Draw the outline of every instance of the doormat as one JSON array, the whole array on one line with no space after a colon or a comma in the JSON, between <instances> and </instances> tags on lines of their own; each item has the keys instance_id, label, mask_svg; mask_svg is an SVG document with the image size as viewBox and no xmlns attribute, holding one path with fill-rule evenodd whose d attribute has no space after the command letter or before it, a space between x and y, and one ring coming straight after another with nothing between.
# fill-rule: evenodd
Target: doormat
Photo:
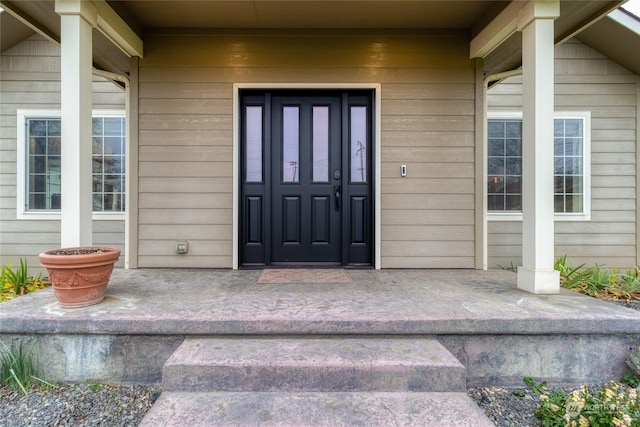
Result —
<instances>
[{"instance_id":1,"label":"doormat","mask_svg":"<svg viewBox=\"0 0 640 427\"><path fill-rule=\"evenodd\" d=\"M344 269L263 269L256 283L271 284L280 284L299 283L303 284L310 283L349 283L353 281Z\"/></svg>"}]
</instances>

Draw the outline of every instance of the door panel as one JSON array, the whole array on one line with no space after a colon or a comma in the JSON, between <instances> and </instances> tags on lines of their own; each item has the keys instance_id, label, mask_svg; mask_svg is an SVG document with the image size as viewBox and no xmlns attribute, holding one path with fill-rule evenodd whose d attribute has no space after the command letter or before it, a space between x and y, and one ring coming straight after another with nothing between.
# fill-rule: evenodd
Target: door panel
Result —
<instances>
[{"instance_id":1,"label":"door panel","mask_svg":"<svg viewBox=\"0 0 640 427\"><path fill-rule=\"evenodd\" d=\"M274 96L272 100L272 181L271 188L273 205L272 218L273 229L271 255L271 263L341 263L341 221L340 212L333 208L333 184L329 180L328 169L341 169L340 112L340 96L303 97L299 96ZM296 242L290 239L294 229L298 233ZM296 200L295 218L293 218L294 210L291 204L292 199ZM286 212L277 210L279 205L287 208ZM280 205L277 200L288 200ZM282 230L277 229L282 223Z\"/></svg>"},{"instance_id":2,"label":"door panel","mask_svg":"<svg viewBox=\"0 0 640 427\"><path fill-rule=\"evenodd\" d=\"M333 264L338 265L357 264L372 265L372 215L371 190L373 157L370 149L372 122L371 93L311 91L302 94L288 91L259 92L248 91L242 95L241 150L242 168L241 241L240 256L242 265L299 264Z\"/></svg>"}]
</instances>

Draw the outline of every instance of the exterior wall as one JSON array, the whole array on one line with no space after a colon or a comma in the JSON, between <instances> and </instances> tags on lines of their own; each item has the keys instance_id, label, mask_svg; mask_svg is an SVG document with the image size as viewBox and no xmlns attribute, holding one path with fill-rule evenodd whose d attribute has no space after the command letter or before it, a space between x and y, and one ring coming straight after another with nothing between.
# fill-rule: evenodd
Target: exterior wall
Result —
<instances>
[{"instance_id":1,"label":"exterior wall","mask_svg":"<svg viewBox=\"0 0 640 427\"><path fill-rule=\"evenodd\" d=\"M556 256L566 255L568 260L573 266L598 264L619 268L637 265L637 174L636 157L639 77L638 76L575 39L556 48L555 57L555 107L556 111L591 111L591 221L555 221ZM522 229L520 221L488 221L488 267L516 265L521 264L521 237ZM521 111L522 97L520 77L507 80L489 91L488 97L489 111Z\"/></svg>"},{"instance_id":2,"label":"exterior wall","mask_svg":"<svg viewBox=\"0 0 640 427\"><path fill-rule=\"evenodd\" d=\"M31 271L39 266L37 255L44 250L60 246L60 220L17 220L16 192L17 178L17 118L16 113L17 109L60 109L60 51L59 47L35 35L1 54L0 61L0 243L0 264L18 264L21 257L26 259ZM125 109L125 96L123 91L111 83L101 79L94 79L94 109ZM122 250L124 246L124 220L94 221L94 243L117 246ZM122 256L118 265L124 264Z\"/></svg>"},{"instance_id":3,"label":"exterior wall","mask_svg":"<svg viewBox=\"0 0 640 427\"><path fill-rule=\"evenodd\" d=\"M233 83L310 83L381 83L381 170L376 171L381 177L381 266L385 268L426 267L474 268L474 177L475 75L474 62L468 58L468 36L462 32L339 32L180 33L150 34L145 41L145 56L139 63L139 119L138 250L137 265L141 267L231 267L233 246ZM174 255L174 246L177 239L189 240L189 255ZM407 164L408 177L400 178L400 164Z\"/></svg>"}]
</instances>

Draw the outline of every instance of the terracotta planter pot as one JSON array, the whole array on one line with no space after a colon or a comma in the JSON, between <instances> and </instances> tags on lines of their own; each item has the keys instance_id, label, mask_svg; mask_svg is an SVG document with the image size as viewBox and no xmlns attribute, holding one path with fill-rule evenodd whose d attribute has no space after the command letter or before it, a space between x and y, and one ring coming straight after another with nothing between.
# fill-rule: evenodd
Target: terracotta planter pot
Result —
<instances>
[{"instance_id":1,"label":"terracotta planter pot","mask_svg":"<svg viewBox=\"0 0 640 427\"><path fill-rule=\"evenodd\" d=\"M113 247L105 247L95 246L93 247L79 247L54 249L41 253L39 257L42 266L46 268L56 297L61 306L67 308L74 308L83 307L99 303L103 300L114 265L120 255L120 249Z\"/></svg>"}]
</instances>

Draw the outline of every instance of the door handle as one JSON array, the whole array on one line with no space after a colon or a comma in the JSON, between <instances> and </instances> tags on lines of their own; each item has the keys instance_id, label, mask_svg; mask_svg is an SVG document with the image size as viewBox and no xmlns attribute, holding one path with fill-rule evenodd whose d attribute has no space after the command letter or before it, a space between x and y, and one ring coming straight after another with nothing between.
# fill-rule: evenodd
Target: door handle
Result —
<instances>
[{"instance_id":1,"label":"door handle","mask_svg":"<svg viewBox=\"0 0 640 427\"><path fill-rule=\"evenodd\" d=\"M341 193L341 187L339 186L334 186L335 207L336 212L337 211L340 211Z\"/></svg>"}]
</instances>

